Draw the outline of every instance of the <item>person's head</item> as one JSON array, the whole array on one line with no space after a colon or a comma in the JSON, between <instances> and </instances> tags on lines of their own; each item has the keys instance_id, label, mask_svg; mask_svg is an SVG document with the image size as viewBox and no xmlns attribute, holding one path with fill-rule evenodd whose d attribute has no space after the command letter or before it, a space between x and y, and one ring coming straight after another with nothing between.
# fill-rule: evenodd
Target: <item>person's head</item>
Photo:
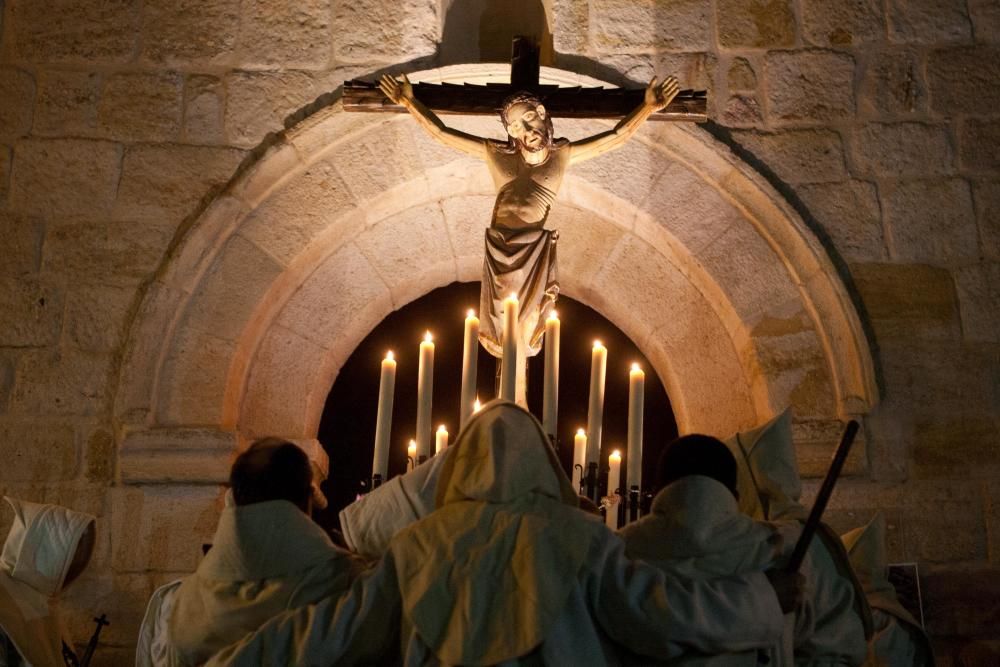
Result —
<instances>
[{"instance_id":1,"label":"person's head","mask_svg":"<svg viewBox=\"0 0 1000 667\"><path fill-rule=\"evenodd\" d=\"M553 141L553 128L551 120L541 102L536 96L524 92L514 94L505 100L502 107L501 119L508 134L518 147L529 152L537 152L550 148Z\"/></svg>"},{"instance_id":2,"label":"person's head","mask_svg":"<svg viewBox=\"0 0 1000 667\"><path fill-rule=\"evenodd\" d=\"M668 444L660 456L657 469L658 485L661 489L682 478L693 475L700 475L714 479L728 488L735 498L739 498L737 487L737 469L736 460L726 445L715 437L699 434L692 434L677 438Z\"/></svg>"},{"instance_id":3,"label":"person's head","mask_svg":"<svg viewBox=\"0 0 1000 667\"><path fill-rule=\"evenodd\" d=\"M237 457L230 472L230 483L235 504L239 506L275 500L285 500L291 502L308 514L311 508L313 472L309 459L305 452L295 444L276 438L267 438L257 441Z\"/></svg>"}]
</instances>

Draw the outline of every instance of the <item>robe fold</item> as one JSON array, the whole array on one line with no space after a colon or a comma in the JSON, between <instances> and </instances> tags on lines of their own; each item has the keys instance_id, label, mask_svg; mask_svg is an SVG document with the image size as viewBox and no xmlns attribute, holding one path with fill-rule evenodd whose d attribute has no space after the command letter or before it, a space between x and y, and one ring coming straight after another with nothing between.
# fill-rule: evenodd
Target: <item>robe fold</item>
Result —
<instances>
[{"instance_id":1,"label":"robe fold","mask_svg":"<svg viewBox=\"0 0 1000 667\"><path fill-rule=\"evenodd\" d=\"M281 616L210 660L209 665L308 664L382 664L393 659L392 645L405 665L620 665L616 642L644 655L675 656L690 648L710 652L724 646L745 650L768 646L782 635L782 613L770 584L762 573L702 582L668 578L655 567L626 559L623 542L598 519L578 510L575 491L561 469L540 425L529 413L506 401L493 401L473 417L443 460L433 513L394 536L386 556L369 576L357 580L349 593Z\"/></svg>"}]
</instances>

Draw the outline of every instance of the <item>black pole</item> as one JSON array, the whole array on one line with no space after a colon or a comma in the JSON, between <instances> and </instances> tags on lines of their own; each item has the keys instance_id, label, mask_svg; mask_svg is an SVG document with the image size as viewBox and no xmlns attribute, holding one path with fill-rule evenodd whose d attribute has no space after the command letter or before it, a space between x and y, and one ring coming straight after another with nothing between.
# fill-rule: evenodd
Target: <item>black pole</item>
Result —
<instances>
[{"instance_id":1,"label":"black pole","mask_svg":"<svg viewBox=\"0 0 1000 667\"><path fill-rule=\"evenodd\" d=\"M371 489L373 490L381 486L382 482L382 476L379 472L372 475L371 484Z\"/></svg>"},{"instance_id":2,"label":"black pole","mask_svg":"<svg viewBox=\"0 0 1000 667\"><path fill-rule=\"evenodd\" d=\"M598 466L597 462L591 462L587 464L587 470L585 479L586 491L586 496L596 504L600 506L598 483Z\"/></svg>"},{"instance_id":3,"label":"black pole","mask_svg":"<svg viewBox=\"0 0 1000 667\"><path fill-rule=\"evenodd\" d=\"M639 515L639 508L640 496L639 487L633 484L630 488L628 496L628 501L629 523L633 522L637 520Z\"/></svg>"}]
</instances>

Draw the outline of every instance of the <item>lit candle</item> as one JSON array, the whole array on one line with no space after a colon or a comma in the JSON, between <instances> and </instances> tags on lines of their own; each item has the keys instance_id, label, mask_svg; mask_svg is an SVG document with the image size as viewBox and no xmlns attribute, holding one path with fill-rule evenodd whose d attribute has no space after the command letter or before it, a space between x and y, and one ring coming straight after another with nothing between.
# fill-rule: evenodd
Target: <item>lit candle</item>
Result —
<instances>
[{"instance_id":1,"label":"lit candle","mask_svg":"<svg viewBox=\"0 0 1000 667\"><path fill-rule=\"evenodd\" d=\"M478 342L480 322L473 310L469 310L465 319L462 369L460 399L460 427L465 425L472 413L473 403L476 388L477 378Z\"/></svg>"},{"instance_id":2,"label":"lit candle","mask_svg":"<svg viewBox=\"0 0 1000 667\"><path fill-rule=\"evenodd\" d=\"M511 401L515 400L518 358L517 352L518 346L518 318L519 304L516 294L512 294L503 301L502 359L501 364L500 398Z\"/></svg>"},{"instance_id":3,"label":"lit candle","mask_svg":"<svg viewBox=\"0 0 1000 667\"><path fill-rule=\"evenodd\" d=\"M481 409L482 405L479 398L477 397L474 402L473 405L473 413L478 413Z\"/></svg>"},{"instance_id":4,"label":"lit candle","mask_svg":"<svg viewBox=\"0 0 1000 667\"><path fill-rule=\"evenodd\" d=\"M432 428L431 417L433 386L434 358L435 347L429 330L420 345L418 372L418 380L416 434L417 456L429 457L431 453Z\"/></svg>"},{"instance_id":5,"label":"lit candle","mask_svg":"<svg viewBox=\"0 0 1000 667\"><path fill-rule=\"evenodd\" d=\"M645 374L637 363L633 363L629 374L629 397L627 439L627 462L626 479L629 487L637 487L641 490L643 426L644 414L644 388Z\"/></svg>"},{"instance_id":6,"label":"lit candle","mask_svg":"<svg viewBox=\"0 0 1000 667\"><path fill-rule=\"evenodd\" d=\"M597 462L599 458L602 432L603 410L607 356L607 350L599 340L594 343L592 354L592 363L590 381L587 435L587 463Z\"/></svg>"},{"instance_id":7,"label":"lit candle","mask_svg":"<svg viewBox=\"0 0 1000 667\"><path fill-rule=\"evenodd\" d=\"M417 443L413 438L409 442L407 449L408 459L407 466L408 464L408 469L412 470L416 464Z\"/></svg>"},{"instance_id":8,"label":"lit candle","mask_svg":"<svg viewBox=\"0 0 1000 667\"><path fill-rule=\"evenodd\" d=\"M556 311L552 310L546 320L545 327L545 359L543 401L543 425L546 434L554 435L557 431L558 389L560 342L560 323Z\"/></svg>"},{"instance_id":9,"label":"lit candle","mask_svg":"<svg viewBox=\"0 0 1000 667\"><path fill-rule=\"evenodd\" d=\"M373 476L377 474L381 475L383 483L388 480L387 474L389 450L396 371L396 362L392 351L388 351L381 364L381 369L375 438L375 443L372 472Z\"/></svg>"},{"instance_id":10,"label":"lit candle","mask_svg":"<svg viewBox=\"0 0 1000 667\"><path fill-rule=\"evenodd\" d=\"M445 425L441 424L436 432L436 437L435 454L439 453L444 449L448 447L448 439L449 435Z\"/></svg>"},{"instance_id":11,"label":"lit candle","mask_svg":"<svg viewBox=\"0 0 1000 667\"><path fill-rule=\"evenodd\" d=\"M579 428L576 433L574 440L573 470L572 477L574 484L574 489L579 491L586 466L586 455L587 437L583 428Z\"/></svg>"},{"instance_id":12,"label":"lit candle","mask_svg":"<svg viewBox=\"0 0 1000 667\"><path fill-rule=\"evenodd\" d=\"M607 508L606 524L615 531L618 526L618 505L620 497L615 494L620 488L621 454L617 449L609 457L609 466L607 495L612 498L612 504Z\"/></svg>"}]
</instances>

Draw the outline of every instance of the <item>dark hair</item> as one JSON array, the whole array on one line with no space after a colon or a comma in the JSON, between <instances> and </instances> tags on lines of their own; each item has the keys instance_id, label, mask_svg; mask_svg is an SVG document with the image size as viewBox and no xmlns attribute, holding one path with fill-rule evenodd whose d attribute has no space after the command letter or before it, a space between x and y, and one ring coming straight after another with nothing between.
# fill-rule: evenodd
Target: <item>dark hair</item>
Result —
<instances>
[{"instance_id":1,"label":"dark hair","mask_svg":"<svg viewBox=\"0 0 1000 667\"><path fill-rule=\"evenodd\" d=\"M716 480L728 488L738 500L737 481L737 466L735 458L727 446L715 437L699 434L681 436L669 443L660 455L657 468L658 488L662 488L681 478L692 475L702 475Z\"/></svg>"},{"instance_id":2,"label":"dark hair","mask_svg":"<svg viewBox=\"0 0 1000 667\"><path fill-rule=\"evenodd\" d=\"M275 500L288 500L307 513L312 492L312 469L308 457L303 450L294 444L278 438L265 438L255 442L235 460L230 473L230 482L235 503L239 506Z\"/></svg>"}]
</instances>

